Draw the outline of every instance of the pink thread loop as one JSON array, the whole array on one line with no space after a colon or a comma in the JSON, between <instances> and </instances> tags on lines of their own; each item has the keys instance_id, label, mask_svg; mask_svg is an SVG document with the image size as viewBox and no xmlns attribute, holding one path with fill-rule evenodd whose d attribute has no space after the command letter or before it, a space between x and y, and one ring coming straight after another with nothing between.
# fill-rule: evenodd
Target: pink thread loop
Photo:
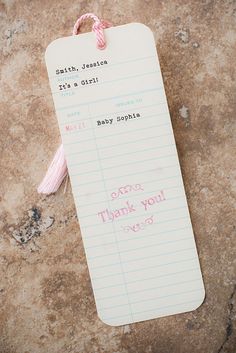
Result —
<instances>
[{"instance_id":1,"label":"pink thread loop","mask_svg":"<svg viewBox=\"0 0 236 353\"><path fill-rule=\"evenodd\" d=\"M79 32L80 27L82 23L83 22L88 19L93 19L94 21L94 25L93 23L92 29L95 34L96 38L97 46L99 49L103 49L106 47L106 43L104 33L104 29L112 26L111 23L107 22L108 21L101 20L95 15L92 13L87 13L78 18L78 19L75 24L73 30L73 35L77 35Z\"/></svg>"},{"instance_id":2,"label":"pink thread loop","mask_svg":"<svg viewBox=\"0 0 236 353\"><path fill-rule=\"evenodd\" d=\"M63 145L61 145L58 149L53 159L43 180L37 189L39 193L46 194L50 194L56 192L60 186L64 179L68 174L67 165ZM92 29L95 34L97 43L97 47L100 49L104 49L106 45L104 34L104 29L112 26L112 24L106 21L101 20L95 15L91 13L86 14L81 16L76 22L73 29L73 35L77 35L80 27L83 21L87 19L93 19L94 23Z\"/></svg>"}]
</instances>

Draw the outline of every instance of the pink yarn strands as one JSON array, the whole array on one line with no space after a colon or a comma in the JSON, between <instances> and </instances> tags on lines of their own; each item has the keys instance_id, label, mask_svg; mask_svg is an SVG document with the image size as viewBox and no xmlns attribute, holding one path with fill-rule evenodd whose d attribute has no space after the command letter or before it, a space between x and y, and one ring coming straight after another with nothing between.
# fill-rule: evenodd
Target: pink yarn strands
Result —
<instances>
[{"instance_id":1,"label":"pink yarn strands","mask_svg":"<svg viewBox=\"0 0 236 353\"><path fill-rule=\"evenodd\" d=\"M65 157L63 145L61 145L58 149L52 161L44 178L42 182L37 189L38 193L49 194L56 192L67 175L68 171L67 169L67 165Z\"/></svg>"},{"instance_id":2,"label":"pink yarn strands","mask_svg":"<svg viewBox=\"0 0 236 353\"><path fill-rule=\"evenodd\" d=\"M68 174L68 172L63 145L61 144L56 153L50 165L44 178L41 183L37 189L38 193L45 194L51 194L56 192L59 188L65 178ZM113 26L108 21L100 20L97 16L92 13L88 13L81 16L76 22L73 29L73 35L78 35L81 25L84 21L88 19L93 19L94 23L91 30L95 33L96 38L97 48L101 50L106 47L106 43L103 29Z\"/></svg>"},{"instance_id":3,"label":"pink yarn strands","mask_svg":"<svg viewBox=\"0 0 236 353\"><path fill-rule=\"evenodd\" d=\"M94 25L93 23L92 29L95 34L96 38L97 46L99 49L104 49L106 45L105 36L104 38L104 33L103 29L108 28L112 26L111 23L107 22L108 21L101 20L95 15L91 13L87 13L87 14L82 15L76 22L73 29L73 35L77 35L79 31L80 27L82 23L83 22L88 19L93 19L94 21Z\"/></svg>"}]
</instances>

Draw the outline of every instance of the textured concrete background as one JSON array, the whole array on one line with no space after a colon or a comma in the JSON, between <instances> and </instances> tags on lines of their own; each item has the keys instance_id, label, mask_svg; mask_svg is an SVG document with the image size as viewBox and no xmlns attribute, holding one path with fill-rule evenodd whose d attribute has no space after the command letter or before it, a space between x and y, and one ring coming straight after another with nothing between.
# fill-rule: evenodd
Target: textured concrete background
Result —
<instances>
[{"instance_id":1,"label":"textured concrete background","mask_svg":"<svg viewBox=\"0 0 236 353\"><path fill-rule=\"evenodd\" d=\"M0 0L1 75L0 148L1 154L0 179L1 225L0 244L0 353L176 353L232 353L236 351L236 315L235 208L235 148L236 84L235 80L236 36L236 1L230 0L155 0L76 1L62 0ZM57 37L69 35L77 16L88 11L92 11L117 25L134 21L143 22L153 30L163 72L167 96L190 208L206 289L206 298L204 304L194 312L121 327L110 327L102 323L97 317L78 223L76 219L74 204L70 189L63 195L63 189L48 198L37 195L36 189L60 140L44 60L44 51L48 44ZM84 31L89 30L90 26L85 26ZM20 244L21 239L27 243Z\"/></svg>"}]
</instances>

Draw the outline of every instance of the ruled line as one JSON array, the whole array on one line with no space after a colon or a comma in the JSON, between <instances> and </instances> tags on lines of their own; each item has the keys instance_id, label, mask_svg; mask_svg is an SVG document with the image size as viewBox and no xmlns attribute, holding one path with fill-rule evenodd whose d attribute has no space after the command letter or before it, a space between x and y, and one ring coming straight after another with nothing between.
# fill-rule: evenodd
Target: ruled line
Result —
<instances>
[{"instance_id":1,"label":"ruled line","mask_svg":"<svg viewBox=\"0 0 236 353\"><path fill-rule=\"evenodd\" d=\"M149 92L157 91L163 89L163 87L158 87L160 86L153 88L140 91L137 91L120 95L116 96L113 96L108 98L104 98L97 100L86 102L69 106L64 106L56 108L57 111L60 111L69 109L74 108L80 106L91 104L99 103L103 101L112 100L121 98L125 97L128 99L129 96L132 96L141 94Z\"/></svg>"},{"instance_id":2,"label":"ruled line","mask_svg":"<svg viewBox=\"0 0 236 353\"><path fill-rule=\"evenodd\" d=\"M155 265L143 267L143 266L134 270L125 271L122 273L127 274L138 272L142 270L147 270L155 268L164 267L170 265L174 265L185 262L192 261L196 261L199 259L195 256L187 259L175 261L170 262L159 265L155 264ZM91 279L94 280L104 279L104 278L116 276L116 275L123 274L120 272L118 273L114 273L101 276L93 277L91 275Z\"/></svg>"},{"instance_id":3,"label":"ruled line","mask_svg":"<svg viewBox=\"0 0 236 353\"><path fill-rule=\"evenodd\" d=\"M181 176L180 172L179 174L175 175L165 178L155 179L157 178L150 180L151 179L144 181L140 182L145 185L153 182L165 180L172 179L179 177L181 177ZM84 194L74 195L75 198L78 197L80 198L85 196L86 198L88 195L88 193L86 193ZM114 186L113 188L107 189L107 191L113 191L115 190ZM104 190L100 191L96 191L96 195L98 193L104 193ZM89 204L82 205L80 206L85 206L93 204L91 203L87 203ZM153 191L154 190L150 191L151 192L155 192L156 190L156 189ZM150 193L148 192L146 194ZM182 182L182 177L181 180ZM182 184L183 186L183 183Z\"/></svg>"},{"instance_id":4,"label":"ruled line","mask_svg":"<svg viewBox=\"0 0 236 353\"><path fill-rule=\"evenodd\" d=\"M108 170L118 168L127 166L131 166L135 164L140 163L149 162L155 160L155 161L158 160L165 158L176 157L176 153L173 154L165 155L164 156L156 157L148 159L140 160L128 163L120 164L114 166L108 167L104 167L85 172L82 173L70 174L72 177L79 176L92 173L101 171L101 168L104 172L104 170Z\"/></svg>"},{"instance_id":5,"label":"ruled line","mask_svg":"<svg viewBox=\"0 0 236 353\"><path fill-rule=\"evenodd\" d=\"M182 190L180 191L184 190L183 184L179 184L179 185L169 187L161 188L157 191L157 189L144 192L135 194L136 195L132 195L132 200L138 198L142 196L147 196L145 195L153 194L154 192L158 193L160 189L161 190L164 189L165 191L179 188ZM124 197L120 197L116 199L110 199L110 201L116 201L125 200L131 197L130 196L127 192L126 194L122 195ZM92 202L86 205L91 206L95 204L106 203L107 203L107 199L103 200L101 200L97 202ZM80 218L86 218L88 217L97 215L97 213L90 213L92 214L88 214L85 216L80 216ZM179 196L165 199L165 201L172 200L183 196L181 195ZM81 197L81 195L77 195L77 197ZM98 193L100 193L99 191ZM83 204L82 206L84 206ZM104 191L103 192L104 194Z\"/></svg>"},{"instance_id":6,"label":"ruled line","mask_svg":"<svg viewBox=\"0 0 236 353\"><path fill-rule=\"evenodd\" d=\"M71 76L76 75L82 72L87 72L87 71L91 72L94 71L98 71L101 69L117 66L135 62L145 60L157 58L154 56L148 56L146 57L145 57L129 60L121 62L113 63L114 64L109 63L108 65L106 64L94 67L95 68L89 68L78 70L71 71L66 73L62 73L50 76L48 77L51 79L58 78L63 78L67 76L67 75ZM70 65L73 66L75 65Z\"/></svg>"},{"instance_id":7,"label":"ruled line","mask_svg":"<svg viewBox=\"0 0 236 353\"><path fill-rule=\"evenodd\" d=\"M195 266L196 267L192 268L175 272L170 273L161 275L162 276L154 276L137 279L132 281L128 281L127 284L131 284L136 283L143 282L156 279L169 277L175 275L188 272L198 271L199 269L199 268ZM123 281L121 282L116 284L105 286L100 287L96 287L96 291L101 290L107 289L110 288L119 287L123 285Z\"/></svg>"},{"instance_id":8,"label":"ruled line","mask_svg":"<svg viewBox=\"0 0 236 353\"><path fill-rule=\"evenodd\" d=\"M177 298L172 300L162 300L163 304L173 304L166 307L183 305L189 307L187 302L200 295L190 293L200 292L198 283L200 274L196 250L178 158L161 75L160 69L156 62L158 56L154 55L96 67L83 70L78 63L75 71L51 77L54 89L53 97L55 105L64 105L56 109L62 129L63 143L70 151L67 157L75 156L68 165L71 174L73 191L78 211L83 211L79 217L96 300L99 305L104 304L100 309L104 317L111 321L117 319L116 324L124 317L133 322L138 315L156 310L171 313L158 303L158 299L169 297ZM167 190L167 194L175 197L167 198L164 206L158 204L153 211L139 206L137 197L144 199L146 195L158 192L145 190L140 193L131 193L131 202L138 212L102 224L102 218L96 218L96 205L107 203L104 207L109 209L116 208L109 192L115 189L109 187L130 179L132 186L138 177L142 179L153 178L153 181L147 180L150 189L154 189L156 183L171 180L169 187L160 189ZM125 234L120 227L127 224L131 221L138 222L136 213L143 218L154 215L154 225L141 233ZM123 121L116 123L118 114L132 110L141 112L141 116L130 121L125 130ZM104 75L93 85L82 85L81 81L86 79L88 72L96 72ZM110 115L113 119L113 124L110 130L106 125L97 127L96 119ZM66 132L65 125L81 123L81 116L85 116L86 128ZM118 102L141 100L150 106L142 106L142 102L136 102L131 106L118 106ZM127 64L128 69L133 61L138 61L127 74L118 66ZM72 85L69 90L58 90L66 81ZM128 198L126 194L114 200L122 202ZM116 64L116 73L106 69ZM175 304L182 299L181 294L186 294L184 303ZM119 277L112 282L111 278L117 276L111 271L118 272ZM160 136L143 137L154 132ZM70 114L71 122L66 121L65 116ZM71 115L81 109L81 115ZM83 152L81 163L75 163L81 156ZM167 273L157 271L162 267ZM106 200L95 201L104 197L105 192ZM94 113L99 115L90 115L90 108ZM99 158L93 160L96 152ZM75 96L67 99L70 93ZM159 291L158 288L171 288ZM107 109L108 113L99 114ZM77 81L77 88L72 84ZM151 114L153 110L160 113ZM109 244L113 246L104 249ZM147 62L152 65L144 66ZM95 202L88 202L90 198ZM82 207L89 207L85 211ZM118 280L120 284L113 284ZM159 108L150 108L157 105ZM110 242L105 244L104 239ZM138 303L147 303L142 306ZM118 309L124 306L123 311ZM93 282L101 279L99 283ZM79 195L79 190L84 193ZM93 138L89 138L93 132ZM99 169L95 169L99 163ZM91 244L87 248L86 243ZM151 273L148 269L154 269ZM160 146L151 147L156 144ZM135 138L140 135L140 139Z\"/></svg>"},{"instance_id":9,"label":"ruled line","mask_svg":"<svg viewBox=\"0 0 236 353\"><path fill-rule=\"evenodd\" d=\"M169 223L173 221L182 219L189 218L189 216L185 215L187 216L181 217L180 217L173 219L160 222L158 222L158 225L164 223ZM99 236L109 234L112 232L107 232L109 233L105 233L93 235L91 237L91 235L86 239L93 239L91 238L101 237ZM182 207L185 208L186 206L186 210L188 210L188 206L187 205ZM86 226L84 227L81 223L81 228L87 228ZM151 212L148 214L152 214L156 212ZM112 224L112 222L111 222L107 224ZM93 225L95 226L98 224ZM135 218L134 216L133 218ZM103 223L102 225L104 225ZM183 196L184 198L184 195Z\"/></svg>"},{"instance_id":10,"label":"ruled line","mask_svg":"<svg viewBox=\"0 0 236 353\"><path fill-rule=\"evenodd\" d=\"M89 139L75 141L70 143L64 143L65 146L68 146L77 144L81 144L88 141L93 141L93 138L89 138ZM148 140L153 139L151 138L156 138L170 135L173 132L171 132L160 135L156 135L149 137L148 136ZM145 137L145 138L127 142L122 144L122 146L125 145L138 142L140 141L147 140L147 137ZM121 143L117 143L119 144L115 144L106 146L103 147L99 146L99 149L105 149L109 147L120 146L121 144ZM99 137L98 139L103 139L103 137ZM166 124L166 126L171 126L168 124ZM84 153L87 152L85 149Z\"/></svg>"},{"instance_id":11,"label":"ruled line","mask_svg":"<svg viewBox=\"0 0 236 353\"><path fill-rule=\"evenodd\" d=\"M170 198L168 198L164 200L165 202L181 198L185 197L185 194L177 196ZM85 216L82 216L81 214L80 219L84 219L89 217L96 216L99 214L97 213L93 213ZM148 212L145 211L144 215L152 215L153 213L152 211ZM136 216L138 215L132 215L134 216L129 216L129 219L138 217ZM161 212L160 213L168 211L169 209L165 210L161 210L157 212ZM107 221L106 224L114 222L111 219L111 222ZM173 208L175 209L170 209L170 211L175 210L180 208ZM139 195L136 195L136 197L141 197L140 193ZM120 220L116 219L116 222ZM180 209L184 207L182 206L181 206ZM121 218L120 221L123 221ZM142 193L142 195L146 195L144 194ZM167 189L168 188L164 189L167 190ZM107 199L106 202L108 202ZM111 202L113 201L111 200L110 200ZM104 221L103 224L105 223ZM172 189L171 187L170 189ZM140 216L139 214L138 216ZM99 222L98 224L100 224Z\"/></svg>"},{"instance_id":12,"label":"ruled line","mask_svg":"<svg viewBox=\"0 0 236 353\"><path fill-rule=\"evenodd\" d=\"M166 102L158 102L158 103L146 105L147 106L138 106L138 107L134 105L133 103L131 107L129 107L129 110L127 110L121 109L123 110L109 112L110 115L123 113L126 115L132 113L129 111L136 109L141 109L141 110L154 107L157 106L159 106L163 104L166 104ZM78 122L87 121L87 120L91 121L92 119L96 119L104 116L105 118L107 115L107 113L101 113L103 114L95 115L94 115L90 117L85 119L86 118L79 117L81 118L76 120L70 121L62 121L60 118L60 123L64 125L70 124ZM158 113L158 115L161 114L169 114L168 110L167 110L164 112ZM142 102L136 102L136 104L140 104Z\"/></svg>"},{"instance_id":13,"label":"ruled line","mask_svg":"<svg viewBox=\"0 0 236 353\"><path fill-rule=\"evenodd\" d=\"M155 71L139 74L118 78L111 80L100 82L95 82L91 84L79 85L76 87L72 87L68 89L64 90L64 89L57 91L52 92L52 94L53 96L59 94L70 92L78 91L82 89L87 89L92 87L90 86L96 86L96 87L107 84L111 83L118 82L131 79L138 78L150 75L159 74L159 71L155 70ZM163 86L159 86L158 88L163 90ZM87 80L86 77L85 79L81 79L83 80ZM60 85L60 83L57 84ZM61 83L62 85L64 84L62 83Z\"/></svg>"},{"instance_id":14,"label":"ruled line","mask_svg":"<svg viewBox=\"0 0 236 353\"><path fill-rule=\"evenodd\" d=\"M182 305L194 303L198 303L199 301L199 299L194 299L196 300L187 301L172 305L164 306L153 308L149 310L146 310L138 312L134 312L134 315L138 315L141 314L155 310L160 310L172 307L177 307ZM109 320L114 319L126 317L131 315L127 314L125 314L125 315L110 317L102 318L105 320Z\"/></svg>"},{"instance_id":15,"label":"ruled line","mask_svg":"<svg viewBox=\"0 0 236 353\"><path fill-rule=\"evenodd\" d=\"M166 306L167 309L167 307L179 306L184 304L188 304L192 303L199 302L199 299L194 299L196 300L193 300L186 302L187 301L173 305ZM135 315L144 313L149 312L155 310L162 310L164 308L166 307L157 307L155 308L153 308L151 309L138 312L134 313L137 314ZM198 290L201 291L202 291L202 287L201 289ZM201 280L201 278L198 279Z\"/></svg>"},{"instance_id":16,"label":"ruled line","mask_svg":"<svg viewBox=\"0 0 236 353\"><path fill-rule=\"evenodd\" d=\"M131 305L142 303L143 303L155 300L162 299L169 297L175 296L183 294L186 294L194 292L202 291L202 288L198 288L200 289L196 289L179 292L167 295L161 296L157 296L150 299L145 299L137 301L133 301L132 300ZM118 304L120 305L116 305L105 307L100 307L99 309L103 311L108 309L110 310L115 308L127 306L129 304Z\"/></svg>"},{"instance_id":17,"label":"ruled line","mask_svg":"<svg viewBox=\"0 0 236 353\"><path fill-rule=\"evenodd\" d=\"M140 150L135 150L137 151L123 153L117 154L113 154L113 155L101 158L101 161L108 159L117 158L115 157L120 157L135 153L144 152L153 150L157 150L168 147L174 147L175 145L175 143L171 143L167 145L165 145L152 147ZM83 162L83 161L78 162L80 163L70 164L68 163L69 166L72 167L79 165L88 163L95 162L98 160L96 159L91 159L91 160ZM94 149L93 149L89 151L94 151ZM83 152L77 152L80 153L85 153ZM75 154L77 153L72 153Z\"/></svg>"},{"instance_id":18,"label":"ruled line","mask_svg":"<svg viewBox=\"0 0 236 353\"><path fill-rule=\"evenodd\" d=\"M78 152L69 153L68 156L78 155L79 154L83 154L89 152L94 152L96 151L93 147L92 149L80 151ZM79 143L77 144L83 144L81 143L86 142L94 139L92 139L92 138L90 139L83 140L79 141L76 141L69 144L72 145ZM111 145L103 147L98 147L101 149L106 149L111 147L120 146L120 144L114 144L116 145ZM158 137L164 137L170 134L169 132L167 135L153 136L148 139L150 139ZM141 139L133 141L131 143L145 140L147 139ZM152 126L147 128L151 128L156 127L156 125L154 125ZM65 142L64 145L67 145ZM175 142L173 145L175 146ZM170 126L169 123L168 125ZM144 130L146 129L141 129ZM103 137L98 137L101 138ZM139 128L138 130L140 130ZM123 134L122 132L121 134ZM118 133L117 135L119 135Z\"/></svg>"},{"instance_id":19,"label":"ruled line","mask_svg":"<svg viewBox=\"0 0 236 353\"><path fill-rule=\"evenodd\" d=\"M187 237L181 239L168 241L166 242L159 242L155 244L144 246L139 247L125 250L121 251L121 255L125 254L126 253L131 253L131 252L140 250L144 249L155 248L163 245L170 244L178 243L183 241L188 240L190 239L188 235ZM87 258L88 260L92 260L100 258L104 258L110 256L115 255L118 253L116 252L112 252L114 253L109 253L93 256L89 257L88 255Z\"/></svg>"},{"instance_id":20,"label":"ruled line","mask_svg":"<svg viewBox=\"0 0 236 353\"><path fill-rule=\"evenodd\" d=\"M161 286L156 286L151 288L147 288L140 290L133 291L129 291L129 295L135 294L138 293L142 293L148 291L154 290L162 288L165 288L177 285L194 282L201 280L201 277L196 278L191 280L188 280L180 282L178 281L167 285ZM114 298L122 297L126 295L127 294L122 294L110 296L104 297L99 298L96 293L96 299L97 301L102 300Z\"/></svg>"},{"instance_id":21,"label":"ruled line","mask_svg":"<svg viewBox=\"0 0 236 353\"><path fill-rule=\"evenodd\" d=\"M187 204L185 205L180 207L172 208L174 209L160 210L156 210L152 212L144 212L146 213L142 215L145 216L145 217L153 215L157 215L160 213L164 213L172 211L180 210L185 209L187 210ZM98 226L96 227L103 225L101 226L105 226L105 223L102 223L98 222L100 223L95 223L87 225L84 225L81 227L86 228L93 227ZM129 220L132 219L137 219L135 218L142 216L140 215L132 215L134 216L129 216ZM116 223L121 223L126 221L123 219L115 219ZM106 222L106 225L112 224L115 222L111 220L111 221ZM175 197L178 198L185 198L185 195L181 195L183 196ZM159 224L163 222L158 222L155 224ZM167 221L171 221L173 220L169 220ZM166 220L165 222L167 222Z\"/></svg>"},{"instance_id":22,"label":"ruled line","mask_svg":"<svg viewBox=\"0 0 236 353\"><path fill-rule=\"evenodd\" d=\"M164 234L171 233L183 230L190 229L191 227L192 226L188 226L181 228L167 231L161 232L157 232L149 234L147 234L137 237L135 237L124 239L119 240L119 243L125 242L126 243L130 241L144 239L152 237L162 238L161 237ZM98 248L103 246L112 245L115 243L113 242L110 242L106 243L101 243L98 245L86 246L86 249ZM161 233L161 236L160 235Z\"/></svg>"},{"instance_id":23,"label":"ruled line","mask_svg":"<svg viewBox=\"0 0 236 353\"><path fill-rule=\"evenodd\" d=\"M100 161L106 160L109 159L114 159L118 157L121 157L127 155L131 155L136 153L136 154L140 152L145 152L153 150L161 149L162 148L175 146L175 144L168 144L168 145L156 147L153 147L141 150L129 152L124 153L116 155L115 153L114 155L101 158L100 157ZM90 163L93 163L97 161L97 159L92 159L94 160L91 160L83 162L82 161L78 163L78 162L74 164L69 164L68 162L69 167L79 166Z\"/></svg>"},{"instance_id":24,"label":"ruled line","mask_svg":"<svg viewBox=\"0 0 236 353\"><path fill-rule=\"evenodd\" d=\"M126 135L124 134L130 135L130 133L141 131L148 129L153 129L151 128L166 126L170 126L170 122L166 122L168 123L157 124L153 124L155 125L144 127L146 128L141 127L136 129L132 129L132 131L128 130L129 131L123 131L119 133L115 133L99 137L95 138L97 139L101 139L103 140L110 137L122 135ZM73 144L85 142L92 140L93 140L93 138L89 138L89 139L73 141L73 142L69 144ZM153 114L153 115L145 117L143 117L143 120L147 118L154 117L158 116L155 114ZM62 136L68 136L72 133L68 134L62 134ZM93 128L92 128L85 130L87 131L91 130L91 132ZM74 131L77 133L78 133L78 131ZM66 145L69 145L65 143L63 143ZM69 153L68 156L70 155Z\"/></svg>"},{"instance_id":25,"label":"ruled line","mask_svg":"<svg viewBox=\"0 0 236 353\"><path fill-rule=\"evenodd\" d=\"M123 265L122 263L118 240L116 236L116 230L114 224L112 225L113 229L113 234L116 240L116 247L117 249L116 254L118 253L120 265L121 270L123 271ZM96 144L97 155L99 162L101 168L100 158L100 155L97 144L96 134L94 129L93 127L93 132L95 144ZM128 303L130 304L130 301L127 287L126 282L125 276L123 274L123 282L126 292ZM102 175L104 186L105 191L106 189L106 184L103 171L102 169ZM129 304L130 313L132 320L133 318L132 311L131 304L130 306ZM90 110L88 105L89 114L90 112ZM108 199L108 206L110 202Z\"/></svg>"},{"instance_id":26,"label":"ruled line","mask_svg":"<svg viewBox=\"0 0 236 353\"><path fill-rule=\"evenodd\" d=\"M138 121L149 119L155 117L159 117L163 116L164 117L167 113L168 112L164 112L156 114L158 113L146 116L140 115L143 114L139 112L140 116L138 117L127 119L128 120L117 121L117 116L110 115L108 118L107 114L102 114L105 116L104 119L108 119L112 118L114 121L114 123L112 123L112 126L118 125L119 127L126 124L128 121L130 125L131 124ZM64 136L69 136L73 135L77 133L86 132L90 131L93 128L84 128L70 131L66 130L65 132L60 135ZM84 123L85 121L96 122L95 120L99 118L92 116L91 118L87 119L82 119L71 122L69 122L63 123L64 127L71 124ZM127 132L116 133L104 136L105 137L109 137L118 135L124 133L129 133L129 131ZM102 126L94 125L101 131L107 125L103 124ZM136 131L141 129L135 129L131 131ZM134 114L132 113L126 113L126 115L129 114ZM160 125L153 125L156 126L162 126ZM149 128L150 127L146 127L145 129ZM134 107L133 110L135 109Z\"/></svg>"},{"instance_id":27,"label":"ruled line","mask_svg":"<svg viewBox=\"0 0 236 353\"><path fill-rule=\"evenodd\" d=\"M137 175L137 172L133 172L135 173L131 173L117 176L108 178L105 179L108 180L109 180L122 178L128 176ZM83 185L93 184L99 181L102 181L102 179L98 179L93 181L85 183L81 183L73 185L73 188L78 187L85 186ZM175 164L173 165L162 167L163 170L169 168L175 167L179 167L179 164ZM139 175L144 174L149 172L153 172L153 169L151 169L149 170L139 171Z\"/></svg>"},{"instance_id":28,"label":"ruled line","mask_svg":"<svg viewBox=\"0 0 236 353\"><path fill-rule=\"evenodd\" d=\"M172 255L181 252L191 250L195 250L194 246L189 248L187 248L179 250L172 252L165 253L157 255L150 256L141 258L138 259L141 260L146 260L148 257L148 259L153 258L169 255ZM91 267L91 270L100 268L104 268L114 266L116 266L120 263L114 263L110 264L98 266ZM122 261L122 263L126 263L137 262L137 259L131 259L133 260L126 261Z\"/></svg>"}]
</instances>

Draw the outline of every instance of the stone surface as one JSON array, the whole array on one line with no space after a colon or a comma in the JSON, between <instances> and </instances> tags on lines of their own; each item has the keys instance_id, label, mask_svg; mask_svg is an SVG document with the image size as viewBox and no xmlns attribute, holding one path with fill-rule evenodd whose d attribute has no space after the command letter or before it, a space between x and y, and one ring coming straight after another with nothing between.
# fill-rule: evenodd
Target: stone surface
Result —
<instances>
[{"instance_id":1,"label":"stone surface","mask_svg":"<svg viewBox=\"0 0 236 353\"><path fill-rule=\"evenodd\" d=\"M80 1L72 2L68 0L0 0L1 75L0 144L1 157L0 194L1 209L0 260L0 353L174 353L232 353L236 351L236 314L235 205L235 151L236 83L235 79L236 35L236 1L232 0L148 0ZM70 187L64 195L62 187L54 196L46 197L37 194L36 189L60 140L44 60L44 51L48 44L57 37L69 35L77 16L88 11L92 11L117 25L133 21L146 23L153 30L159 55L193 224L206 290L206 298L202 306L193 312L121 327L110 327L102 323L97 316L78 223ZM89 30L89 25L83 28Z\"/></svg>"}]
</instances>

